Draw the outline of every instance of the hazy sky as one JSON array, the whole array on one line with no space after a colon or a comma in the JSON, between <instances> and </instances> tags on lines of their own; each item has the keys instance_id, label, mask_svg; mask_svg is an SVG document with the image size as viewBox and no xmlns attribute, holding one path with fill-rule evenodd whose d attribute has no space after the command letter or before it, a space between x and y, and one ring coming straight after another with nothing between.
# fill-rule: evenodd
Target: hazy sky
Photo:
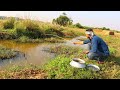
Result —
<instances>
[{"instance_id":1,"label":"hazy sky","mask_svg":"<svg viewBox=\"0 0 120 90\"><path fill-rule=\"evenodd\" d=\"M70 17L73 21L74 23L78 23L78 22L82 25L86 26L101 27L107 27L111 29L120 30L120 11L0 11L0 16L14 16L26 18L25 17L31 18L38 19L42 21L46 21L51 22L52 20L52 19L56 18L64 12L66 13L68 17Z\"/></svg>"}]
</instances>

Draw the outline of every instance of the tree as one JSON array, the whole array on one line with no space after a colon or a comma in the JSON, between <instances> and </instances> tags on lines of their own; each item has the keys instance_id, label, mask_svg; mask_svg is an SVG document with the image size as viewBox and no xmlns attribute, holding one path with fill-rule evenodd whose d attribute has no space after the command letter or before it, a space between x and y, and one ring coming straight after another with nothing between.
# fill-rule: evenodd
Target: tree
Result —
<instances>
[{"instance_id":1,"label":"tree","mask_svg":"<svg viewBox=\"0 0 120 90\"><path fill-rule=\"evenodd\" d=\"M103 27L102 30L111 30L109 28Z\"/></svg>"},{"instance_id":2,"label":"tree","mask_svg":"<svg viewBox=\"0 0 120 90\"><path fill-rule=\"evenodd\" d=\"M77 24L73 25L79 28L83 28L83 26L79 23L75 23Z\"/></svg>"},{"instance_id":3,"label":"tree","mask_svg":"<svg viewBox=\"0 0 120 90\"><path fill-rule=\"evenodd\" d=\"M54 20L53 18L52 24L55 24L56 22L55 18Z\"/></svg>"},{"instance_id":4,"label":"tree","mask_svg":"<svg viewBox=\"0 0 120 90\"><path fill-rule=\"evenodd\" d=\"M61 14L66 15L68 15L64 12Z\"/></svg>"},{"instance_id":5,"label":"tree","mask_svg":"<svg viewBox=\"0 0 120 90\"><path fill-rule=\"evenodd\" d=\"M54 19L53 19L52 23L55 23L60 25L63 26L71 25L73 21L73 19L72 21L70 17L69 19L66 15L66 13L63 13L63 15L60 15L58 18Z\"/></svg>"}]
</instances>

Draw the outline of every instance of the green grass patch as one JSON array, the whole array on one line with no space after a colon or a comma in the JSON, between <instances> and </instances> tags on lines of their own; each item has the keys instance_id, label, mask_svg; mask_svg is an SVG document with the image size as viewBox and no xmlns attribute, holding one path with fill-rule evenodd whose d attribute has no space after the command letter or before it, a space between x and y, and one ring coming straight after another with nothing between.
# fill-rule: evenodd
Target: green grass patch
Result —
<instances>
[{"instance_id":1,"label":"green grass patch","mask_svg":"<svg viewBox=\"0 0 120 90\"><path fill-rule=\"evenodd\" d=\"M11 49L8 49L2 46L0 46L0 59L9 59L14 57L19 53Z\"/></svg>"},{"instance_id":2,"label":"green grass patch","mask_svg":"<svg viewBox=\"0 0 120 90\"><path fill-rule=\"evenodd\" d=\"M12 67L7 70L3 72L1 70L0 74L0 78L24 78L24 79L28 78L30 79L31 77L34 78L54 79L119 79L120 77L120 72L119 67L120 69L120 63L117 62L120 58L115 56L117 52L115 48L109 47L110 49L111 55L110 57L106 59L104 64L99 64L94 60L88 60L88 59L85 54L81 53L84 51L77 47L73 47L62 45L58 45L60 46L53 46L47 51L56 54L56 57L52 60L47 63L41 67L35 66L37 65L24 66L16 66ZM70 61L74 58L80 58L86 61L86 64L94 64L99 66L100 67L100 71L93 71L86 68L82 69L78 68L73 68L75 67L70 66ZM43 73L44 71L44 75ZM41 75L42 73L42 77Z\"/></svg>"},{"instance_id":3,"label":"green grass patch","mask_svg":"<svg viewBox=\"0 0 120 90\"><path fill-rule=\"evenodd\" d=\"M120 72L119 67L120 69L119 63L117 63L115 59L119 59L117 57L113 57L116 51L114 50L116 49L110 48L111 56L105 60L105 63L103 64L99 64L94 60L88 60L85 56L87 55L83 55L82 50L76 48L70 47L72 48L65 46L60 46L62 47L55 46L50 49L50 52L56 53L57 55L57 57L56 58L52 60L44 66L43 67L46 72L48 76L48 78L53 79L101 79L120 78ZM94 64L99 66L101 70L97 72L90 70L86 69L88 68L80 69L69 66L71 65L69 64L72 59L73 58L80 58L86 61L86 64Z\"/></svg>"}]
</instances>

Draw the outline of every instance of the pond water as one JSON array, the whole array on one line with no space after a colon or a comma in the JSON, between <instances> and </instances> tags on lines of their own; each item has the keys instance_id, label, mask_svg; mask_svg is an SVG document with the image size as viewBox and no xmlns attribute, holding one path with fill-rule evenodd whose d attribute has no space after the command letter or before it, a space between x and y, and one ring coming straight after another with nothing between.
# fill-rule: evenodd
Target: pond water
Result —
<instances>
[{"instance_id":1,"label":"pond water","mask_svg":"<svg viewBox=\"0 0 120 90\"><path fill-rule=\"evenodd\" d=\"M0 60L0 67L5 66L9 64L9 65L12 64L21 64L19 65L24 64L22 65L27 64L32 64L30 63L40 65L45 63L47 61L53 58L54 58L54 54L53 53L49 53L43 50L46 48L54 44L42 43L17 43L11 40L0 40L0 45L4 46L8 48L9 48L25 53L25 57L22 56L17 58L4 60Z\"/></svg>"},{"instance_id":2,"label":"pond water","mask_svg":"<svg viewBox=\"0 0 120 90\"><path fill-rule=\"evenodd\" d=\"M30 64L41 65L45 63L49 60L50 60L56 56L54 55L56 54L47 52L44 50L50 47L50 46L63 44L65 45L77 47L82 47L82 48L85 46L81 45L76 45L72 43L79 41L81 41L77 39L82 38L86 38L83 36L79 36L81 37L77 37L70 40L68 39L67 41L67 38L65 43L58 43L60 44L56 43L21 43L15 42L11 40L0 40L0 45L5 46L7 48L13 49L17 51L23 52L25 55L25 57L21 56L20 56L16 58L8 59L4 60L0 60L0 68L1 68L12 65L23 65Z\"/></svg>"}]
</instances>

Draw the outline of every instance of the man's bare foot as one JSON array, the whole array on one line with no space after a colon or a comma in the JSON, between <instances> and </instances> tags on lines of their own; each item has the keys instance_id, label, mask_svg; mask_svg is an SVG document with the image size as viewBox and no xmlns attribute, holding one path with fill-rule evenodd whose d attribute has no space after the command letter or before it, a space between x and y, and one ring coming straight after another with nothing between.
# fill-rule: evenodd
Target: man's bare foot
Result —
<instances>
[{"instance_id":1,"label":"man's bare foot","mask_svg":"<svg viewBox=\"0 0 120 90\"><path fill-rule=\"evenodd\" d=\"M98 64L104 64L104 61L98 61Z\"/></svg>"}]
</instances>

